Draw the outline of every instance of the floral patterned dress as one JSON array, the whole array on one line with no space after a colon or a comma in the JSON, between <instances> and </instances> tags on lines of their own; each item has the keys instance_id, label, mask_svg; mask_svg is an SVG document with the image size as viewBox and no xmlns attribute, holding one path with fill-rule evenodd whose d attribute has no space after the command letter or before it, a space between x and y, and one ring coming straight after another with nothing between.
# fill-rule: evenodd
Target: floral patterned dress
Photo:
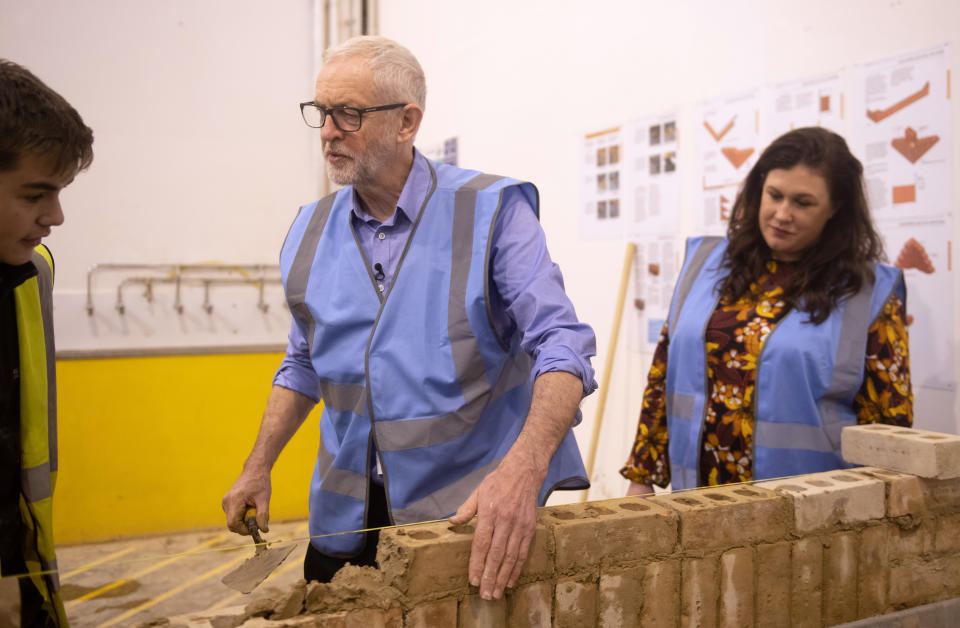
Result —
<instances>
[{"instance_id":1,"label":"floral patterned dress","mask_svg":"<svg viewBox=\"0 0 960 628\"><path fill-rule=\"evenodd\" d=\"M782 299L782 286L796 268L792 263L767 262L768 273L751 285L749 293L734 303L720 301L706 328L707 365L710 388L700 455L700 485L714 485L747 481L753 478L754 389L757 359L766 339L790 308ZM853 402L853 409L860 424L878 422L911 427L913 398L909 370L908 342L903 301L894 293L868 331L864 380ZM666 325L662 331L648 376L637 433L630 457L620 473L632 481L665 487L670 481L665 391L669 339Z\"/></svg>"}]
</instances>

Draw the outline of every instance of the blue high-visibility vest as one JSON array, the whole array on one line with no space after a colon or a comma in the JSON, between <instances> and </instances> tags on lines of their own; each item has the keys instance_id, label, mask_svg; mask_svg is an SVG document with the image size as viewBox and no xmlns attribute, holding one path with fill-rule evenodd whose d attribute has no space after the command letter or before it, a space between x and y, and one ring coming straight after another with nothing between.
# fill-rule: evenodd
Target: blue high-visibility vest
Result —
<instances>
[{"instance_id":1,"label":"blue high-visibility vest","mask_svg":"<svg viewBox=\"0 0 960 628\"><path fill-rule=\"evenodd\" d=\"M288 234L280 259L288 305L310 346L312 365L319 377L324 406L320 424L321 440L310 493L310 532L312 537L364 528L372 447L379 454L390 515L395 524L449 517L498 464L515 441L525 421L532 395L531 358L519 348L519 334L503 339L493 327L489 312L490 238L504 188L517 185L536 212L538 195L532 184L439 164L431 164L432 186L419 213L389 287L382 295L351 225L352 186L302 208ZM578 448L570 429L553 458L538 497L541 505L556 488L584 488L588 486ZM329 556L351 556L363 549L363 534L347 534L312 539L316 548Z\"/></svg>"},{"instance_id":2,"label":"blue high-visibility vest","mask_svg":"<svg viewBox=\"0 0 960 628\"><path fill-rule=\"evenodd\" d=\"M852 404L862 383L869 328L895 291L906 304L906 293L902 270L876 263L874 281L865 281L859 293L842 300L822 324L811 324L808 314L795 307L780 320L765 340L756 365L754 398L753 479L764 479L847 467L840 454L840 433L843 427L857 423ZM666 382L666 404L672 489L697 487L703 430L708 404L706 327L719 301L718 288L727 271L720 266L727 243L726 238L704 237L688 239L685 261L675 289L668 322L669 341Z\"/></svg>"}]
</instances>

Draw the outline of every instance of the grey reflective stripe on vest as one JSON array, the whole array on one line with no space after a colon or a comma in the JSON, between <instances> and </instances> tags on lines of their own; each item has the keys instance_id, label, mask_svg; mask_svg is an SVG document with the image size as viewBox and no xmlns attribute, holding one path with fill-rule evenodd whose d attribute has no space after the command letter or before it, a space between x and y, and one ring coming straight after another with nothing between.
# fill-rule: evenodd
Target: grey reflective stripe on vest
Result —
<instances>
[{"instance_id":1,"label":"grey reflective stripe on vest","mask_svg":"<svg viewBox=\"0 0 960 628\"><path fill-rule=\"evenodd\" d=\"M21 488L25 498L29 502L35 502L52 497L51 474L49 464L44 463L27 469L21 469Z\"/></svg>"},{"instance_id":2,"label":"grey reflective stripe on vest","mask_svg":"<svg viewBox=\"0 0 960 628\"><path fill-rule=\"evenodd\" d=\"M482 395L471 401L457 411L437 417L396 421L376 422L375 426L378 448L382 451L396 451L431 446L444 443L468 433L474 427L486 404L518 386L523 385L530 377L531 358L525 353L519 353L507 362L498 379L489 394Z\"/></svg>"},{"instance_id":3,"label":"grey reflective stripe on vest","mask_svg":"<svg viewBox=\"0 0 960 628\"><path fill-rule=\"evenodd\" d=\"M343 495L363 501L367 499L367 487L368 481L366 475L338 468L333 466L334 457L326 449L321 435L318 452L318 474L321 479L321 488L326 491Z\"/></svg>"},{"instance_id":4,"label":"grey reflective stripe on vest","mask_svg":"<svg viewBox=\"0 0 960 628\"><path fill-rule=\"evenodd\" d=\"M668 333L672 333L675 327L677 319L684 303L706 260L723 238L715 236L704 237L694 254L677 290L674 300L673 309L670 315L670 322Z\"/></svg>"},{"instance_id":5,"label":"grey reflective stripe on vest","mask_svg":"<svg viewBox=\"0 0 960 628\"><path fill-rule=\"evenodd\" d=\"M669 415L675 419L690 420L694 418L693 413L695 406L696 400L693 395L684 394L673 392L666 392Z\"/></svg>"},{"instance_id":6,"label":"grey reflective stripe on vest","mask_svg":"<svg viewBox=\"0 0 960 628\"><path fill-rule=\"evenodd\" d=\"M442 515L455 512L467 499L484 478L498 466L503 458L497 458L456 481L432 493L403 509L393 510L394 519L397 524L415 522L436 519L438 512Z\"/></svg>"},{"instance_id":7,"label":"grey reflective stripe on vest","mask_svg":"<svg viewBox=\"0 0 960 628\"><path fill-rule=\"evenodd\" d=\"M486 377L484 364L466 312L466 290L472 258L467 252L473 250L476 201L478 192L503 178L495 175L481 174L473 178L456 191L455 196L452 238L452 261L448 305L448 334L457 377L461 385L461 391L467 406L489 393L490 387Z\"/></svg>"},{"instance_id":8,"label":"grey reflective stripe on vest","mask_svg":"<svg viewBox=\"0 0 960 628\"><path fill-rule=\"evenodd\" d=\"M48 471L58 471L57 421L56 368L53 322L53 305L52 301L53 275L52 269L41 254L34 252L32 256L32 261L38 272L37 279L43 325L47 375L48 431L49 467Z\"/></svg>"},{"instance_id":9,"label":"grey reflective stripe on vest","mask_svg":"<svg viewBox=\"0 0 960 628\"><path fill-rule=\"evenodd\" d=\"M319 385L321 396L326 406L339 411L348 411L360 416L365 413L366 405L365 387L361 384L335 384L326 379L322 379Z\"/></svg>"},{"instance_id":10,"label":"grey reflective stripe on vest","mask_svg":"<svg viewBox=\"0 0 960 628\"><path fill-rule=\"evenodd\" d=\"M849 298L844 305L840 334L831 380L826 393L818 402L823 428L832 446L830 451L839 451L841 442L842 418L836 411L836 403L848 403L849 391L855 391L859 388L865 353L864 349L868 336L870 324L870 305L875 280L864 281L858 293ZM806 449L815 449L812 447L802 446Z\"/></svg>"},{"instance_id":11,"label":"grey reflective stripe on vest","mask_svg":"<svg viewBox=\"0 0 960 628\"><path fill-rule=\"evenodd\" d=\"M764 448L777 449L798 449L829 453L837 451L839 444L835 446L831 443L824 429L818 426L790 423L776 423L763 421L756 429L757 439Z\"/></svg>"},{"instance_id":12,"label":"grey reflective stripe on vest","mask_svg":"<svg viewBox=\"0 0 960 628\"><path fill-rule=\"evenodd\" d=\"M314 344L315 328L315 322L305 303L305 296L311 270L320 238L324 229L337 194L331 194L318 201L310 220L304 232L298 249L295 255L288 277L286 289L286 295L291 311L307 329L306 339L311 352Z\"/></svg>"}]
</instances>

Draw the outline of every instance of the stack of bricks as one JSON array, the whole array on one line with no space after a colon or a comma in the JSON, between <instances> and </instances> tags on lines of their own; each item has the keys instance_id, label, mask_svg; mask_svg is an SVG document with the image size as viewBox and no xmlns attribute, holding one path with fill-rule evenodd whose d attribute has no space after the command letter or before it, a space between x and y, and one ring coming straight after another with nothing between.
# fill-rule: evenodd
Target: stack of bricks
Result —
<instances>
[{"instance_id":1,"label":"stack of bricks","mask_svg":"<svg viewBox=\"0 0 960 628\"><path fill-rule=\"evenodd\" d=\"M960 596L960 436L883 426L860 426L843 430L843 454L849 462L868 466L761 482L654 496L618 499L541 509L531 554L518 583L501 601L484 601L468 583L466 570L473 528L440 523L383 531L379 555L384 584L398 592L395 605L389 609L349 608L313 618L317 625L351 625L362 617L364 625L415 628L442 626L668 627L683 626L829 626Z\"/></svg>"}]
</instances>

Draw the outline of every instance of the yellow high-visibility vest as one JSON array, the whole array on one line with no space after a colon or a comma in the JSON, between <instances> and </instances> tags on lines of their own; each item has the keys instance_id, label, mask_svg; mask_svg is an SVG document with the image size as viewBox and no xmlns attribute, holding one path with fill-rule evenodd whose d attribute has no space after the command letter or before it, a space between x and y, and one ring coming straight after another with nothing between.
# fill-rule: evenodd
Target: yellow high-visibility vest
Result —
<instances>
[{"instance_id":1,"label":"yellow high-visibility vest","mask_svg":"<svg viewBox=\"0 0 960 628\"><path fill-rule=\"evenodd\" d=\"M21 447L21 483L20 510L25 532L24 547L24 561L31 576L31 580L43 597L47 613L56 618L59 626L69 626L61 597L53 539L52 504L57 472L57 447L55 357L52 308L53 260L48 248L40 244L31 258L39 273L14 289L19 345Z\"/></svg>"}]
</instances>

